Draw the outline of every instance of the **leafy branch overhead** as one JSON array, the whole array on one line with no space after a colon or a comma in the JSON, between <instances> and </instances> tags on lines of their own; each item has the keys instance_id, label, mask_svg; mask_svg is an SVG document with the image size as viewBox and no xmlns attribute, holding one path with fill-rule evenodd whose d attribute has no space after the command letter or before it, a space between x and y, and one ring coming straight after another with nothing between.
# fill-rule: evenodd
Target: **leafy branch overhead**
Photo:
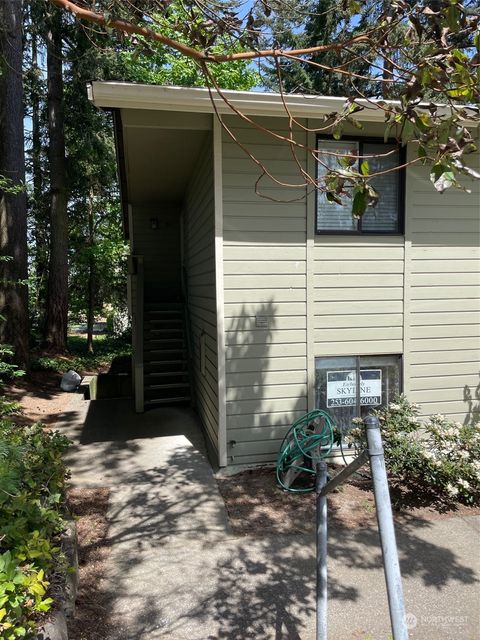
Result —
<instances>
[{"instance_id":1,"label":"leafy branch overhead","mask_svg":"<svg viewBox=\"0 0 480 640\"><path fill-rule=\"evenodd\" d=\"M301 148L323 166L320 177L308 173L299 164L299 181L293 186L315 188L323 191L331 203L352 197L354 216L361 216L368 206L374 206L379 198L371 180L384 172L373 168L366 155L319 151L305 143L305 132L316 131L341 139L347 129L362 129L357 113L373 109L383 111L387 138L416 149L404 164L427 163L431 166L431 181L439 193L452 186L461 188L460 173L478 180L480 175L467 165L467 156L476 150L473 132L479 122L480 74L480 2L471 0L434 0L429 2L409 0L343 0L339 2L324 0L256 0L252 3L192 0L180 4L174 0L148 0L141 2L122 0L100 0L94 3L84 0L50 0L84 23L85 28L117 35L119 47L135 48L138 56L147 58L160 48L195 62L214 96L220 96L233 112L264 133L287 144L295 157ZM269 77L281 95L290 131L284 137L260 125L233 106L216 79L216 69L231 62L254 63ZM319 123L310 128L289 110L286 92L304 89L302 70L336 80L328 86L340 88L346 98L342 109L319 118ZM250 150L246 150L264 177L286 187ZM219 116L228 135L236 140L235 135ZM315 83L309 82L308 93L315 92ZM292 82L292 69L297 74Z\"/></svg>"}]
</instances>

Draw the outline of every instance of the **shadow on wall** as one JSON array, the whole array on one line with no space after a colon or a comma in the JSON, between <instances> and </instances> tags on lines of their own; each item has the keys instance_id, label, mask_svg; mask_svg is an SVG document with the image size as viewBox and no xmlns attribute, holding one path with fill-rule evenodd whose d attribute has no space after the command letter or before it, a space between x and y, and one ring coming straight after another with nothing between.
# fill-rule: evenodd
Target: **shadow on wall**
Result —
<instances>
[{"instance_id":1,"label":"shadow on wall","mask_svg":"<svg viewBox=\"0 0 480 640\"><path fill-rule=\"evenodd\" d=\"M473 391L469 385L465 385L463 393L464 402L467 403L468 410L464 421L464 425L476 424L476 423L480 422L480 380L479 382ZM480 372L479 375L480 378Z\"/></svg>"},{"instance_id":2,"label":"shadow on wall","mask_svg":"<svg viewBox=\"0 0 480 640\"><path fill-rule=\"evenodd\" d=\"M305 360L306 346L305 315L281 315L277 304L270 300L264 303L243 305L239 315L229 319L227 335L227 432L229 464L239 464L246 462L262 462L275 460L281 442L290 425L307 410L307 393ZM303 331L302 341L297 341L298 333Z\"/></svg>"}]
</instances>

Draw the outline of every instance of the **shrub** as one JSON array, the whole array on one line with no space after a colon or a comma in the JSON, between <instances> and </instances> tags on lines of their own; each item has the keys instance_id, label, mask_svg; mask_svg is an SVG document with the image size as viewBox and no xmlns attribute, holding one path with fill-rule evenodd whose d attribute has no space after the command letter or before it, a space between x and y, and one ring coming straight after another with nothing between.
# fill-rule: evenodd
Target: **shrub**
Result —
<instances>
[{"instance_id":1,"label":"shrub","mask_svg":"<svg viewBox=\"0 0 480 640\"><path fill-rule=\"evenodd\" d=\"M409 402L403 395L385 408L374 411L380 421L385 451L385 459L391 481L416 492L421 491L448 502L457 501L467 504L475 504L480 502L480 424L466 425L452 421L441 415L433 415L420 423L418 416L420 412L417 404ZM352 430L347 437L349 443L357 447L365 447L364 429L359 427Z\"/></svg>"},{"instance_id":2,"label":"shrub","mask_svg":"<svg viewBox=\"0 0 480 640\"><path fill-rule=\"evenodd\" d=\"M64 511L64 489L67 476L62 455L68 445L68 440L58 432L45 431L39 423L28 428L14 425L7 415L13 411L12 404L3 400L4 411L0 402L0 640L10 640L33 637L41 613L49 610L53 601L48 593L51 576L67 569L60 548L60 535L65 528Z\"/></svg>"}]
</instances>

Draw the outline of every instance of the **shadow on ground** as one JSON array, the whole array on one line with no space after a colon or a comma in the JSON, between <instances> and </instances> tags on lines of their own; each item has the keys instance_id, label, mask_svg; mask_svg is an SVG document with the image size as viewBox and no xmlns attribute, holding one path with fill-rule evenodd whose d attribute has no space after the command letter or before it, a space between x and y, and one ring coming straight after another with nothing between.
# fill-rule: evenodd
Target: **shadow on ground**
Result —
<instances>
[{"instance_id":1,"label":"shadow on ground","mask_svg":"<svg viewBox=\"0 0 480 640\"><path fill-rule=\"evenodd\" d=\"M314 638L314 602L315 548L312 534L236 537L232 534L210 465L206 459L203 439L194 413L190 409L168 408L135 415L126 401L96 401L65 415L64 426L76 443L69 455L74 481L80 486L110 486L109 540L111 547L110 571L103 588L109 593L113 633L108 640L155 638L186 640L303 639ZM405 520L397 534L409 612L420 606L461 616L472 601L479 581L469 557L475 528L459 518L434 522L414 518ZM343 638L388 637L388 616L378 535L374 528L347 529L337 525L334 511L330 514L329 547L329 590L332 637ZM468 637L461 628L430 635L421 627L411 638L441 638ZM470 612L470 624L476 624Z\"/></svg>"}]
</instances>

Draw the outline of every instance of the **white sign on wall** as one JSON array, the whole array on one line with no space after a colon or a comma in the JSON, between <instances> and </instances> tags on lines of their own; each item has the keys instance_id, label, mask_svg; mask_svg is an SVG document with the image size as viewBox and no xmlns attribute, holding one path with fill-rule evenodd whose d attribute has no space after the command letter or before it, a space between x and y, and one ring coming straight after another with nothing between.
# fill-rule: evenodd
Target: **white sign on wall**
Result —
<instances>
[{"instance_id":1,"label":"white sign on wall","mask_svg":"<svg viewBox=\"0 0 480 640\"><path fill-rule=\"evenodd\" d=\"M350 406L355 406L357 402L357 377L355 369L354 370L340 371L327 372L327 408ZM369 370L361 370L360 375L360 405L367 406L377 406L382 404L382 372L379 368Z\"/></svg>"}]
</instances>

